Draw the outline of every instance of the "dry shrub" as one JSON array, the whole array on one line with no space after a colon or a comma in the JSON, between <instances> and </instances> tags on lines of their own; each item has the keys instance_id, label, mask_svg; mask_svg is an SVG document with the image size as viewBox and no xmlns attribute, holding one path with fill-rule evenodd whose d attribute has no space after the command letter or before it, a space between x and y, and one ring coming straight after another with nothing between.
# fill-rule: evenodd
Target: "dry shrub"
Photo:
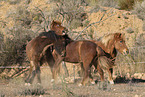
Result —
<instances>
[{"instance_id":1,"label":"dry shrub","mask_svg":"<svg viewBox=\"0 0 145 97\"><path fill-rule=\"evenodd\" d=\"M120 9L125 10L129 10L133 9L134 1L135 0L119 0L119 5Z\"/></svg>"},{"instance_id":2,"label":"dry shrub","mask_svg":"<svg viewBox=\"0 0 145 97\"><path fill-rule=\"evenodd\" d=\"M140 19L145 20L145 1L141 2L136 2L134 6L134 10L133 10L137 15Z\"/></svg>"},{"instance_id":3,"label":"dry shrub","mask_svg":"<svg viewBox=\"0 0 145 97\"><path fill-rule=\"evenodd\" d=\"M72 29L76 28L82 25L83 25L83 21L87 19L87 15L84 8L85 8L85 4L81 2L83 1L81 0L76 0L78 1L74 0L69 1L71 0L64 0L58 1L60 0L54 0L57 5L57 7L53 9L53 11L54 17L58 17L63 21L65 21L66 25L67 28Z\"/></svg>"},{"instance_id":4,"label":"dry shrub","mask_svg":"<svg viewBox=\"0 0 145 97\"><path fill-rule=\"evenodd\" d=\"M22 65L22 64L25 60L26 57L25 52L25 48L28 40L29 42L31 39L30 35L28 34L30 31L22 29L21 27L20 29L14 30L13 28L13 32L11 29L10 33L11 32L12 35L13 33L13 38L6 38L5 41L3 37L1 44L1 51L2 51L0 55L0 60L1 60L0 62L1 66L12 66L17 64ZM5 70L4 69L5 68L0 69L0 73L1 73Z\"/></svg>"},{"instance_id":5,"label":"dry shrub","mask_svg":"<svg viewBox=\"0 0 145 97\"><path fill-rule=\"evenodd\" d=\"M131 75L132 75L137 72L140 73L141 73L145 72L145 62L144 64L145 60L145 46L144 48L145 44L145 34L143 33L133 38L135 40L134 47L130 47L129 49L129 53L130 52L128 56L125 56L121 54L118 54L116 61L116 63L118 68L119 74L120 72L122 76L126 76L127 72L128 73Z\"/></svg>"},{"instance_id":6,"label":"dry shrub","mask_svg":"<svg viewBox=\"0 0 145 97\"><path fill-rule=\"evenodd\" d=\"M9 4L13 5L18 4L22 1L20 0L7 0L5 1L9 2Z\"/></svg>"},{"instance_id":7,"label":"dry shrub","mask_svg":"<svg viewBox=\"0 0 145 97\"><path fill-rule=\"evenodd\" d=\"M118 2L116 1L118 0L98 0L99 5L107 7L117 7Z\"/></svg>"},{"instance_id":8,"label":"dry shrub","mask_svg":"<svg viewBox=\"0 0 145 97\"><path fill-rule=\"evenodd\" d=\"M142 0L119 0L118 3L118 7L119 5L120 9L125 10L132 10L134 5L136 1L144 1Z\"/></svg>"}]
</instances>

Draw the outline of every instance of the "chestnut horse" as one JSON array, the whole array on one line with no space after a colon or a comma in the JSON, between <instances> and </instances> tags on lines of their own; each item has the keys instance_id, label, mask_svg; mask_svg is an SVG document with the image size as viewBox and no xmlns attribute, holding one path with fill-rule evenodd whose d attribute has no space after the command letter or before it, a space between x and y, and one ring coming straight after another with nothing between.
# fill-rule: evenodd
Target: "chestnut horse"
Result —
<instances>
[{"instance_id":1,"label":"chestnut horse","mask_svg":"<svg viewBox=\"0 0 145 97\"><path fill-rule=\"evenodd\" d=\"M48 48L47 51L47 55L49 55L52 59L44 58L47 56L43 56L42 52L44 48L44 47L48 46L52 46L54 44L58 45L57 41L64 41L64 42L60 42L60 43L64 43L65 42L65 38L66 37L61 37L66 34L67 30L66 28L61 25L61 22L56 21L52 21L51 26L51 30L47 32L42 32L40 35L33 39L27 44L26 49L26 53L28 58L30 62L30 71L28 76L25 81L27 85L28 84L31 84L36 74L37 74L38 83L41 83L40 74L40 67L44 62L45 61L49 63L50 68L52 68L54 63L54 59L52 58L52 54L51 53L53 49L54 48ZM61 52L61 48L60 50L56 50L60 53Z\"/></svg>"},{"instance_id":2,"label":"chestnut horse","mask_svg":"<svg viewBox=\"0 0 145 97\"><path fill-rule=\"evenodd\" d=\"M127 55L129 51L128 50L127 46L126 46L124 34L120 33L113 33L109 34L101 38L101 39L97 41L91 40L99 46L106 52L105 55L106 56L102 56L98 58L97 67L97 69L101 77L101 81L104 81L104 74L103 70L107 71L109 75L108 78L108 79L110 83L110 84L114 84L113 77L112 79L113 68L115 61L117 53L117 51L124 55Z\"/></svg>"},{"instance_id":3,"label":"chestnut horse","mask_svg":"<svg viewBox=\"0 0 145 97\"><path fill-rule=\"evenodd\" d=\"M53 69L53 77L55 80L56 76L59 66L60 62L63 61L73 63L81 63L81 67L84 71L84 75L82 81L80 85L85 85L88 80L87 81L88 77L93 85L95 83L91 74L90 67L91 69L92 63L97 69L97 64L95 64L97 59L99 56L103 56L104 55L104 51L97 45L94 43L90 41L84 40L78 41L74 41L70 40L72 41L66 46L66 56L62 57L56 54L57 58L55 57L56 58L56 62ZM53 55L55 54L54 52Z\"/></svg>"}]
</instances>

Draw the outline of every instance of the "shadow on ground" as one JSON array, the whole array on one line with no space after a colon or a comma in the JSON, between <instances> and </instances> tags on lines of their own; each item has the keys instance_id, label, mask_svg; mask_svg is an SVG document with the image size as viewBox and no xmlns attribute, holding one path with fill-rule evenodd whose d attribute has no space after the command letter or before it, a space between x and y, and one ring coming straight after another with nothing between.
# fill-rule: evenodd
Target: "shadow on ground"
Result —
<instances>
[{"instance_id":1,"label":"shadow on ground","mask_svg":"<svg viewBox=\"0 0 145 97\"><path fill-rule=\"evenodd\" d=\"M126 83L130 83L128 82L135 83L141 83L139 82L145 83L145 80L142 79L132 78L129 79L129 78L118 76L120 77L118 77L114 80L115 84Z\"/></svg>"}]
</instances>

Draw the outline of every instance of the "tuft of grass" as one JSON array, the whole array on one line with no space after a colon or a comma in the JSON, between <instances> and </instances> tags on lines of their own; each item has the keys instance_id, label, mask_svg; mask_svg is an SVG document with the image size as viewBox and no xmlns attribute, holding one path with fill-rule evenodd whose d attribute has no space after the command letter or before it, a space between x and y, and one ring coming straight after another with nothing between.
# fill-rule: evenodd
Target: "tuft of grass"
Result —
<instances>
[{"instance_id":1,"label":"tuft of grass","mask_svg":"<svg viewBox=\"0 0 145 97\"><path fill-rule=\"evenodd\" d=\"M44 95L45 93L45 89L43 87L39 86L35 86L33 87L29 87L24 89L23 91L19 92L19 94L24 96L31 95L35 96L40 95Z\"/></svg>"},{"instance_id":2,"label":"tuft of grass","mask_svg":"<svg viewBox=\"0 0 145 97\"><path fill-rule=\"evenodd\" d=\"M97 88L100 90L110 90L111 88L110 89L110 84L106 81L102 82L100 82L97 84Z\"/></svg>"},{"instance_id":3,"label":"tuft of grass","mask_svg":"<svg viewBox=\"0 0 145 97\"><path fill-rule=\"evenodd\" d=\"M65 94L67 97L75 97L76 95L72 92L70 88L68 88L68 83L67 85L66 81L64 77L60 77L61 79L62 84L61 82L62 86L62 90Z\"/></svg>"},{"instance_id":4,"label":"tuft of grass","mask_svg":"<svg viewBox=\"0 0 145 97\"><path fill-rule=\"evenodd\" d=\"M127 33L134 33L134 30L130 27L126 29Z\"/></svg>"}]
</instances>

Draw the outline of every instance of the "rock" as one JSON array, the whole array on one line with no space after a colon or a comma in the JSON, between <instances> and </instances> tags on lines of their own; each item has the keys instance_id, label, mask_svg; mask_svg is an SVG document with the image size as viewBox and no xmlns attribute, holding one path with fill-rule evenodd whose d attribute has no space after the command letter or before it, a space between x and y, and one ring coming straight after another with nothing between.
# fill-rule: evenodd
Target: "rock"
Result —
<instances>
[{"instance_id":1,"label":"rock","mask_svg":"<svg viewBox=\"0 0 145 97\"><path fill-rule=\"evenodd\" d=\"M141 79L143 75L143 73L135 73L133 76L134 78Z\"/></svg>"},{"instance_id":2,"label":"rock","mask_svg":"<svg viewBox=\"0 0 145 97\"><path fill-rule=\"evenodd\" d=\"M142 75L141 79L145 80L145 74L142 74Z\"/></svg>"}]
</instances>

